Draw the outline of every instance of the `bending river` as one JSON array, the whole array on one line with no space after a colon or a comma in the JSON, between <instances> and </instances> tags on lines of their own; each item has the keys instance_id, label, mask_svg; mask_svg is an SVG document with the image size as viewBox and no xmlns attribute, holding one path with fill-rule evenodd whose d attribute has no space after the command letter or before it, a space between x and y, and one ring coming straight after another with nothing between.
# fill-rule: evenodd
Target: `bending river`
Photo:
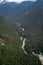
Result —
<instances>
[{"instance_id":1,"label":"bending river","mask_svg":"<svg viewBox=\"0 0 43 65\"><path fill-rule=\"evenodd\" d=\"M22 42L23 40L23 43L21 47L24 51L25 54L28 54L26 50L25 50L26 38L24 38L21 36L20 38ZM41 54L35 54L35 52L32 52L33 55L38 56L42 64L43 65L43 55ZM22 25L20 23L16 22L17 26L20 27ZM24 31L24 28L22 26L22 31ZM17 34L18 36L18 33Z\"/></svg>"}]
</instances>

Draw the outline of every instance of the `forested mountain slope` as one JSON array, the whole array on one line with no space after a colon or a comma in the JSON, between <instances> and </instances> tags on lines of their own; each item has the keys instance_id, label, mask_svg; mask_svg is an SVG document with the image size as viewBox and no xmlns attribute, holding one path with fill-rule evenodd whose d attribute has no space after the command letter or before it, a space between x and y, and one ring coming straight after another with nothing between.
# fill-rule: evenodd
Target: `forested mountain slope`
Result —
<instances>
[{"instance_id":1,"label":"forested mountain slope","mask_svg":"<svg viewBox=\"0 0 43 65\"><path fill-rule=\"evenodd\" d=\"M41 65L41 61L40 63L39 58L31 54L26 54L28 55L25 54L21 47L21 43L23 43L19 40L21 39L16 35L16 31L15 26L13 26L11 22L9 20L2 16L0 16L0 65Z\"/></svg>"}]
</instances>

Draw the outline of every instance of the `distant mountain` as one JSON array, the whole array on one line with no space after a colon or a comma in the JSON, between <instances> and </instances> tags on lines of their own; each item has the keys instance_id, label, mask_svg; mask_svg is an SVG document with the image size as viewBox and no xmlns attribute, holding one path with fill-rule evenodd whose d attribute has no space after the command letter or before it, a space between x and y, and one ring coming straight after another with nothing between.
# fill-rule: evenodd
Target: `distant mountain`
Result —
<instances>
[{"instance_id":1,"label":"distant mountain","mask_svg":"<svg viewBox=\"0 0 43 65\"><path fill-rule=\"evenodd\" d=\"M9 3L1 4L0 5L0 15L3 15L9 17L9 18L15 16L14 15L13 13L14 11L14 7L15 9L18 5L19 7L19 4L14 2L7 2ZM12 16L12 15L13 15L14 16Z\"/></svg>"},{"instance_id":2,"label":"distant mountain","mask_svg":"<svg viewBox=\"0 0 43 65\"><path fill-rule=\"evenodd\" d=\"M33 10L37 9L37 7L41 6L43 3L43 1L41 0L39 0L35 2L27 1L25 1L19 4L14 2L10 2L9 4L9 2L4 4L0 4L0 15L3 15L9 18L10 19L17 19L15 20L23 18L27 13L28 15L28 12L32 12Z\"/></svg>"},{"instance_id":3,"label":"distant mountain","mask_svg":"<svg viewBox=\"0 0 43 65\"><path fill-rule=\"evenodd\" d=\"M8 2L7 0L0 0L0 4L4 4Z\"/></svg>"},{"instance_id":4,"label":"distant mountain","mask_svg":"<svg viewBox=\"0 0 43 65\"><path fill-rule=\"evenodd\" d=\"M3 4L1 5L0 3L0 14L8 17L8 18L12 18L13 19L18 16L19 16L25 12L25 10L27 10L29 5L33 4L32 3L32 2L27 1L29 2L23 2L21 4L15 3L9 3ZM22 4L24 3L24 5ZM26 7L25 5L26 3Z\"/></svg>"},{"instance_id":5,"label":"distant mountain","mask_svg":"<svg viewBox=\"0 0 43 65\"><path fill-rule=\"evenodd\" d=\"M42 5L43 5L43 1L39 0L40 1L33 2L29 1L28 4L28 6L25 5L22 7L23 4L21 4L21 6L17 8L19 10L18 15L16 19L21 19L25 16L29 13L30 13L35 10ZM22 9L19 8L23 7L22 8ZM28 2L23 2L26 3ZM23 11L22 12L22 10L23 10ZM21 13L22 13L23 14L21 14ZM21 15L21 18L20 17Z\"/></svg>"},{"instance_id":6,"label":"distant mountain","mask_svg":"<svg viewBox=\"0 0 43 65\"><path fill-rule=\"evenodd\" d=\"M23 6L28 6L33 3L30 1L24 1L20 4Z\"/></svg>"}]
</instances>

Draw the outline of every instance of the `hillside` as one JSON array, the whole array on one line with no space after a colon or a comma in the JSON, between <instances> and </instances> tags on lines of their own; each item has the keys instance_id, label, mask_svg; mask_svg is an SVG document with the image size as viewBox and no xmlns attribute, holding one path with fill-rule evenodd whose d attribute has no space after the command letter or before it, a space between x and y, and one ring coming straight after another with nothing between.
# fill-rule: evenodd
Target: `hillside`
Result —
<instances>
[{"instance_id":1,"label":"hillside","mask_svg":"<svg viewBox=\"0 0 43 65\"><path fill-rule=\"evenodd\" d=\"M20 45L18 44L22 42L20 41L18 36L17 36L15 27L12 25L11 21L7 20L8 19L2 16L0 16L0 40L4 42L2 43L9 44L7 43L11 44L11 43L13 44ZM17 39L17 43L16 41ZM14 43L14 42L15 42L16 43Z\"/></svg>"},{"instance_id":2,"label":"hillside","mask_svg":"<svg viewBox=\"0 0 43 65\"><path fill-rule=\"evenodd\" d=\"M36 2L26 1L23 2L19 4L20 3L14 3L16 2L12 3L14 2L9 3L9 2L4 4L0 4L0 15L3 15L10 19L15 20L21 19L22 18L29 13L33 11L43 4L43 1L41 0L37 0Z\"/></svg>"},{"instance_id":3,"label":"hillside","mask_svg":"<svg viewBox=\"0 0 43 65\"><path fill-rule=\"evenodd\" d=\"M31 54L26 54L28 55L25 54L21 47L21 43L23 43L19 40L21 39L16 35L15 25L14 27L11 22L9 20L2 16L0 16L0 65L8 65L6 64L11 65L41 65L41 61L40 63L39 58ZM28 60L27 61L27 59L28 59Z\"/></svg>"},{"instance_id":4,"label":"hillside","mask_svg":"<svg viewBox=\"0 0 43 65\"><path fill-rule=\"evenodd\" d=\"M11 2L11 3L0 4L0 14L5 16L10 19L14 19L19 16L24 16L24 12L29 9L28 8L31 4L32 6L32 2L24 2L20 4ZM25 5L24 7L25 3L27 3L26 6ZM23 5L23 3L24 3L24 4Z\"/></svg>"},{"instance_id":5,"label":"hillside","mask_svg":"<svg viewBox=\"0 0 43 65\"><path fill-rule=\"evenodd\" d=\"M27 38L28 42L25 47L27 48L25 49L29 51L28 47L29 49L29 44L31 44L30 48L34 49L32 50L38 53L42 52L43 54L43 4L41 5L31 12L30 13L28 12L29 13L22 18L18 20L22 25L22 27L23 25L27 33L24 35L27 35Z\"/></svg>"}]
</instances>

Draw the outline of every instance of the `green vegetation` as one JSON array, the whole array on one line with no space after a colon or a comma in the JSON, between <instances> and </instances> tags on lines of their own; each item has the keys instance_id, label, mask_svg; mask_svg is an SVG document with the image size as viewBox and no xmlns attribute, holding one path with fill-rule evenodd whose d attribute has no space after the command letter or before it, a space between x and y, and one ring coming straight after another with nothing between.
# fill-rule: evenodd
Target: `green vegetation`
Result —
<instances>
[{"instance_id":1,"label":"green vegetation","mask_svg":"<svg viewBox=\"0 0 43 65\"><path fill-rule=\"evenodd\" d=\"M38 57L36 57L30 53L26 55L22 49L21 46L22 42L21 42L19 37L18 37L16 33L16 28L15 30L16 27L8 20L4 17L2 16L0 16L0 65L41 65L41 62L40 62Z\"/></svg>"},{"instance_id":2,"label":"green vegetation","mask_svg":"<svg viewBox=\"0 0 43 65\"><path fill-rule=\"evenodd\" d=\"M19 18L20 23L24 26L26 32L25 35L27 35L27 39L26 50L28 50L29 53L29 48L33 50L31 51L35 51L37 53L41 53L39 52L43 53L43 17L42 19L43 15L43 8L42 10L43 5L40 6L36 8L36 9L24 16L24 18L20 19Z\"/></svg>"},{"instance_id":3,"label":"green vegetation","mask_svg":"<svg viewBox=\"0 0 43 65\"><path fill-rule=\"evenodd\" d=\"M39 61L38 57L36 57L31 54L29 54L25 55L23 51L19 46L11 45L8 45L4 46L0 46L0 65L41 65L40 61Z\"/></svg>"},{"instance_id":4,"label":"green vegetation","mask_svg":"<svg viewBox=\"0 0 43 65\"><path fill-rule=\"evenodd\" d=\"M21 45L21 42L18 36L17 37L15 26L13 26L13 25L9 20L2 16L0 16L0 39L2 43L2 39L4 43L6 44L10 43L9 44Z\"/></svg>"}]
</instances>

